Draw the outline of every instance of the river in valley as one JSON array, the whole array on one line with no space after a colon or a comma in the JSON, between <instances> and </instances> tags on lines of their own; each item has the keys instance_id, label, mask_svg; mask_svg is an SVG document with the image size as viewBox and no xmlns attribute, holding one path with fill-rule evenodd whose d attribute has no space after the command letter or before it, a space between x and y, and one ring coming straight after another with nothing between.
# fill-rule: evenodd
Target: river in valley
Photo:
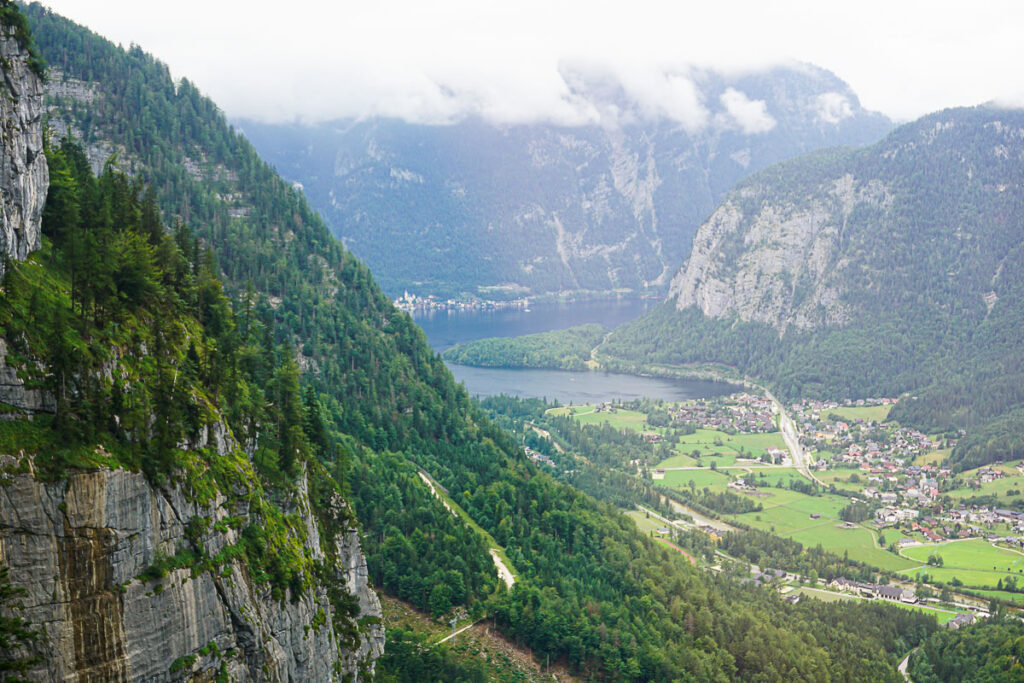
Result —
<instances>
[{"instance_id":1,"label":"river in valley","mask_svg":"<svg viewBox=\"0 0 1024 683\"><path fill-rule=\"evenodd\" d=\"M464 384L471 395L481 397L504 394L521 397L544 398L575 405L612 400L628 400L645 397L671 401L723 395L736 390L735 386L710 381L666 379L601 372L572 372L557 370L482 368L448 364L456 379ZM458 343L484 338L516 336L565 328L596 322L611 328L640 316L658 302L636 299L572 303L535 304L528 310L516 309L489 311L434 311L414 315L415 320L424 329L433 350L442 351Z\"/></svg>"}]
</instances>

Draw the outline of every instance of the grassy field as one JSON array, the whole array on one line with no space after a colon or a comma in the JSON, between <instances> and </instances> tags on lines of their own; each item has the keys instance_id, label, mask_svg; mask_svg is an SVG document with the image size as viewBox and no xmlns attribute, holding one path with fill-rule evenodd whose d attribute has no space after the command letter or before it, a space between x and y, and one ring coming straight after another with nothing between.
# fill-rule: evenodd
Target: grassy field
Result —
<instances>
[{"instance_id":1,"label":"grassy field","mask_svg":"<svg viewBox=\"0 0 1024 683\"><path fill-rule=\"evenodd\" d=\"M660 468L667 467L686 467L695 466L698 461L688 455L679 454L671 457L663 461L656 466Z\"/></svg>"},{"instance_id":2,"label":"grassy field","mask_svg":"<svg viewBox=\"0 0 1024 683\"><path fill-rule=\"evenodd\" d=\"M834 484L838 490L845 495L861 492L868 486L867 476L853 469L835 469L815 472L815 477L827 485ZM855 472L858 476L859 481L851 483L848 478Z\"/></svg>"},{"instance_id":3,"label":"grassy field","mask_svg":"<svg viewBox=\"0 0 1024 683\"><path fill-rule=\"evenodd\" d=\"M646 421L646 415L640 412L618 409L614 412L595 412L593 406L578 406L570 409L563 408L555 410L574 410L572 415L581 425L597 425L606 423L618 429L627 428L638 432L651 430Z\"/></svg>"},{"instance_id":4,"label":"grassy field","mask_svg":"<svg viewBox=\"0 0 1024 683\"><path fill-rule=\"evenodd\" d=\"M653 517L647 517L645 513L637 510L629 510L623 512L629 517L634 520L639 531L645 535L652 531L656 531L657 529L667 527L665 523Z\"/></svg>"},{"instance_id":5,"label":"grassy field","mask_svg":"<svg viewBox=\"0 0 1024 683\"><path fill-rule=\"evenodd\" d=\"M769 493L776 492L775 486L781 482L782 486L788 488L789 481L804 479L794 468L765 468L753 470L753 475L759 483L765 483L773 487Z\"/></svg>"},{"instance_id":6,"label":"grassy field","mask_svg":"<svg viewBox=\"0 0 1024 683\"><path fill-rule=\"evenodd\" d=\"M840 469L832 469L814 473L815 476L826 484L835 483L837 486L842 485L848 488L860 489L867 485L867 476L857 469L851 469L844 468ZM856 474L860 482L852 483L848 481L852 474Z\"/></svg>"},{"instance_id":7,"label":"grassy field","mask_svg":"<svg viewBox=\"0 0 1024 683\"><path fill-rule=\"evenodd\" d=\"M939 465L943 461L947 459L951 453L953 449L939 449L919 456L914 460L914 464L919 465L923 465L927 464L932 465Z\"/></svg>"},{"instance_id":8,"label":"grassy field","mask_svg":"<svg viewBox=\"0 0 1024 683\"><path fill-rule=\"evenodd\" d=\"M839 407L822 411L822 415L833 414L839 415L847 421L866 420L872 420L878 422L883 422L887 419L893 405L880 405L878 406L846 407Z\"/></svg>"},{"instance_id":9,"label":"grassy field","mask_svg":"<svg viewBox=\"0 0 1024 683\"><path fill-rule=\"evenodd\" d=\"M923 563L934 553L938 553L943 559L943 567L926 566L907 570L902 573L914 577L923 572L934 580L949 582L955 577L966 585L994 588L1000 579L1013 576L1024 585L1024 554L996 547L986 541L979 539L942 543L911 547L903 551L904 556Z\"/></svg>"},{"instance_id":10,"label":"grassy field","mask_svg":"<svg viewBox=\"0 0 1024 683\"><path fill-rule=\"evenodd\" d=\"M698 470L678 470L666 472L665 477L660 483L666 486L678 488L688 488L689 481L693 480L697 488L711 487L715 489L724 488L730 479L728 475L708 469Z\"/></svg>"},{"instance_id":11,"label":"grassy field","mask_svg":"<svg viewBox=\"0 0 1024 683\"><path fill-rule=\"evenodd\" d=\"M993 590L976 590L976 592L987 597L995 597L1010 602L1024 605L1024 593L1013 593L1005 591Z\"/></svg>"},{"instance_id":12,"label":"grassy field","mask_svg":"<svg viewBox=\"0 0 1024 683\"><path fill-rule=\"evenodd\" d=\"M771 495L757 498L764 508L761 512L738 515L730 518L799 542L808 547L814 547L819 544L825 549L839 555L847 554L850 559L862 561L883 569L894 570L906 569L915 566L913 561L898 556L876 546L874 532L862 526L852 529L837 528L842 523L838 516L839 510L849 502L846 498L831 495L809 496L792 490L768 488L761 490ZM820 519L811 519L811 513L821 514ZM887 542L897 540L895 536L891 539L887 533ZM779 477L790 476L780 472Z\"/></svg>"},{"instance_id":13,"label":"grassy field","mask_svg":"<svg viewBox=\"0 0 1024 683\"><path fill-rule=\"evenodd\" d=\"M682 437L677 449L681 454L688 455L697 450L703 459L708 456L716 455L720 465L733 463L736 457L742 453L747 457L759 458L770 445L785 451L785 445L780 433L754 434L739 434L731 435L717 430L699 429L693 433Z\"/></svg>"},{"instance_id":14,"label":"grassy field","mask_svg":"<svg viewBox=\"0 0 1024 683\"><path fill-rule=\"evenodd\" d=\"M923 612L935 616L940 625L944 625L956 617L960 612L951 610L927 607L922 605L912 605L900 603L889 603L895 604L902 608L912 610Z\"/></svg>"},{"instance_id":15,"label":"grassy field","mask_svg":"<svg viewBox=\"0 0 1024 683\"><path fill-rule=\"evenodd\" d=\"M992 465L993 469L1001 471L1006 475L1002 478L982 485L978 488L962 488L954 490L948 492L951 497L955 499L967 498L980 495L992 495L1003 498L1011 498L1010 492L1015 491L1014 496L1021 496L1021 492L1024 492L1024 476L1021 476L1015 466L1005 465ZM977 476L977 469L966 471L960 475L966 478L972 478Z\"/></svg>"},{"instance_id":16,"label":"grassy field","mask_svg":"<svg viewBox=\"0 0 1024 683\"><path fill-rule=\"evenodd\" d=\"M857 599L852 596L844 595L802 586L798 591L801 595L813 598L825 602L836 602Z\"/></svg>"}]
</instances>

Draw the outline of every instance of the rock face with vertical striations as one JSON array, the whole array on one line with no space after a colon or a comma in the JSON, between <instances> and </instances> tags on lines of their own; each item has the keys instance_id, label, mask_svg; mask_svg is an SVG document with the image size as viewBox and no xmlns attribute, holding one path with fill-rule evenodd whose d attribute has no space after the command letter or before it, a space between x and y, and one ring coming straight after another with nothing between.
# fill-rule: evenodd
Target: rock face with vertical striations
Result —
<instances>
[{"instance_id":1,"label":"rock face with vertical striations","mask_svg":"<svg viewBox=\"0 0 1024 683\"><path fill-rule=\"evenodd\" d=\"M689 259L671 283L670 295L679 311L694 306L711 319L736 317L743 321L766 323L784 332L790 325L798 329L842 325L851 318L851 305L843 299L843 283L850 260L841 254L842 233L855 207L870 206L877 211L885 208L892 198L886 185L876 180L857 184L851 174L823 183L819 193L802 202L779 201L754 182L723 203L697 232ZM744 205L756 207L755 212L745 212Z\"/></svg>"},{"instance_id":2,"label":"rock face with vertical striations","mask_svg":"<svg viewBox=\"0 0 1024 683\"><path fill-rule=\"evenodd\" d=\"M306 479L301 479L291 508L305 520L306 546L313 561L325 564L324 582L308 587L301 595L273 599L269 585L254 578L244 560L231 554L241 541L239 529L252 521L248 503L219 494L210 503L197 503L188 486L156 487L141 474L122 470L79 471L53 482L41 482L33 474L30 457L0 456L3 464L23 472L5 476L0 493L0 561L10 566L13 583L25 589L23 616L44 631L43 660L30 674L41 680L96 681L151 681L208 680L225 671L231 680L328 681L369 672L385 647L380 605L367 580L366 564L355 528L323 540L310 508ZM361 628L352 623L338 632L328 592L332 586L348 592L358 604ZM153 570L169 558L181 558L187 548L196 558L160 573ZM225 431L207 435L211 445L232 443Z\"/></svg>"},{"instance_id":3,"label":"rock face with vertical striations","mask_svg":"<svg viewBox=\"0 0 1024 683\"><path fill-rule=\"evenodd\" d=\"M43 152L42 135L43 89L41 78L28 65L28 54L6 27L0 26L0 70L3 76L0 87L0 180L3 191L0 201L0 253L11 259L24 260L31 251L39 248L41 236L41 218L48 182L48 170Z\"/></svg>"}]
</instances>

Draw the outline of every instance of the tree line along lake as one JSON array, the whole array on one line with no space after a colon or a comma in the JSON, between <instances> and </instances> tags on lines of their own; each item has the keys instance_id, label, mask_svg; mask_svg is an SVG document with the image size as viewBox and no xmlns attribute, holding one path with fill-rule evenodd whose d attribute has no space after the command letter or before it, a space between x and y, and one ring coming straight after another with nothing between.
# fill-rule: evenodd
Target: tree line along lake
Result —
<instances>
[{"instance_id":1,"label":"tree line along lake","mask_svg":"<svg viewBox=\"0 0 1024 683\"><path fill-rule=\"evenodd\" d=\"M675 401L724 395L737 390L733 385L702 380L668 379L602 372L572 372L552 369L480 368L447 363L457 381L464 383L471 396L482 397L503 394L519 397L545 398L567 404L579 404L647 398ZM658 303L649 299L624 298L566 303L533 304L529 309L515 308L492 310L450 310L417 312L413 317L425 332L431 347L439 353L456 344L491 337L510 337L562 329L590 323L600 323L609 329L638 317Z\"/></svg>"}]
</instances>

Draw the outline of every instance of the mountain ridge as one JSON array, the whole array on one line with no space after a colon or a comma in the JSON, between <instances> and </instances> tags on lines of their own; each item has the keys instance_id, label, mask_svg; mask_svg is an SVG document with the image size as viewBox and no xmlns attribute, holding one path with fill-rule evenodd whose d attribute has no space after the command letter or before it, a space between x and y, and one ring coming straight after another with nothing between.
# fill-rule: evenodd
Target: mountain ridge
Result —
<instances>
[{"instance_id":1,"label":"mountain ridge","mask_svg":"<svg viewBox=\"0 0 1024 683\"><path fill-rule=\"evenodd\" d=\"M574 96L591 104L599 122L574 127L549 124L494 125L476 115L441 127L379 118L305 126L236 121L262 154L292 181L298 182L344 243L370 265L387 292L471 296L492 299L588 292L664 292L671 275L687 254L694 230L732 184L749 172L806 150L827 146L873 142L892 126L883 116L864 111L849 86L825 70L805 65L727 76L705 69L660 76L687 96L675 111L653 103L611 74L580 72L569 79Z\"/></svg>"},{"instance_id":2,"label":"mountain ridge","mask_svg":"<svg viewBox=\"0 0 1024 683\"><path fill-rule=\"evenodd\" d=\"M1020 359L1012 341L1021 337L1010 329L1021 314L1019 264L1024 243L1019 217L1024 211L1024 188L1019 171L1024 155L1024 112L988 106L940 111L898 128L880 142L861 150L819 152L771 167L741 182L697 232L693 254L676 276L668 301L648 316L617 331L601 350L617 357L675 363L720 361L770 381L786 398L800 395L854 398L915 392L921 400L902 402L892 415L934 432L967 428L978 432L964 440L955 456L984 451L988 459L1004 448L1004 458L1023 451L1017 439L1004 440L1013 430L1004 424L997 437L985 426L1014 413L1024 397L1015 387Z\"/></svg>"}]
</instances>

